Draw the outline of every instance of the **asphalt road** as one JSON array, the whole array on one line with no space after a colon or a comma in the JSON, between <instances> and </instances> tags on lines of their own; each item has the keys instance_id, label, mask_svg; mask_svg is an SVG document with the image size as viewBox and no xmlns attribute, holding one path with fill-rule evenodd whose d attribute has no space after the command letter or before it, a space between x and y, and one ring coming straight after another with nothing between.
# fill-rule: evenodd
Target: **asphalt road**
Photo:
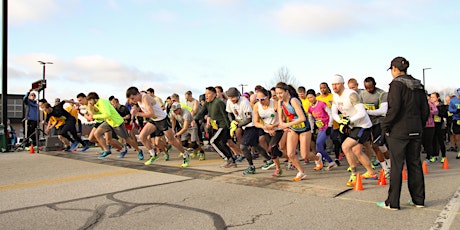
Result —
<instances>
[{"instance_id":1,"label":"asphalt road","mask_svg":"<svg viewBox=\"0 0 460 230\"><path fill-rule=\"evenodd\" d=\"M282 177L271 178L272 170L257 170L256 174L243 176L242 172L248 165L243 161L236 169L223 169L218 166L223 162L215 152L209 152L205 161L193 159L189 168L180 168L181 161L174 150L171 154L171 160L166 162L161 158L148 167L138 160L132 149L124 159L119 159L115 153L106 159L97 159L98 149L94 148L85 153L43 152L32 154L25 152L0 153L0 229L460 229L460 160L455 160L455 153L448 152L450 170L441 170L441 163L434 163L429 166L429 174L425 175L426 187L426 208L420 209L405 204L409 197L405 180L403 186L401 201L402 209L397 212L378 208L374 203L386 199L388 186L378 186L376 181L363 181L364 191L351 191L345 184L349 176L345 165L330 171L313 171L314 164L303 165L307 169L308 179L298 182L291 181L297 171L285 170ZM264 163L258 158L255 163L258 167Z\"/></svg>"}]
</instances>

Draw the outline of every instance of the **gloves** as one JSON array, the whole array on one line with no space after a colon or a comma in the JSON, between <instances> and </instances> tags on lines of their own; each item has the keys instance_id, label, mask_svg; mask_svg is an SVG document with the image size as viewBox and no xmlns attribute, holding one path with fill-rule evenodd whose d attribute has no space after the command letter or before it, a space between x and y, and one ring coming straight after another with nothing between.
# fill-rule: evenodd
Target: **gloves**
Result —
<instances>
[{"instance_id":1,"label":"gloves","mask_svg":"<svg viewBox=\"0 0 460 230\"><path fill-rule=\"evenodd\" d=\"M236 130L237 130L238 126L238 122L234 120L234 121L231 122L230 127L230 136L233 137Z\"/></svg>"},{"instance_id":2,"label":"gloves","mask_svg":"<svg viewBox=\"0 0 460 230\"><path fill-rule=\"evenodd\" d=\"M339 132L343 134L344 134L348 133L349 129L349 126L348 126L350 122L349 119L345 118L344 118L340 120L339 121Z\"/></svg>"},{"instance_id":3,"label":"gloves","mask_svg":"<svg viewBox=\"0 0 460 230\"><path fill-rule=\"evenodd\" d=\"M326 130L326 135L330 136L328 135L330 135L332 131L332 127L328 127Z\"/></svg>"}]
</instances>

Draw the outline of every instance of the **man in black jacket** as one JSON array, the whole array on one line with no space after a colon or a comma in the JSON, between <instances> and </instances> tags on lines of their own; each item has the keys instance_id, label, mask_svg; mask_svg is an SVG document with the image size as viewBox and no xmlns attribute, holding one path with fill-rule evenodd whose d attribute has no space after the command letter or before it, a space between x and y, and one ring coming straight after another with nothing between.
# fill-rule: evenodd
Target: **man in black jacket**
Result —
<instances>
[{"instance_id":1,"label":"man in black jacket","mask_svg":"<svg viewBox=\"0 0 460 230\"><path fill-rule=\"evenodd\" d=\"M390 69L394 79L390 84L388 95L388 111L384 120L381 124L381 128L386 134L390 150L391 166L391 178L388 196L385 202L377 202L378 207L394 210L400 209L400 197L402 181L402 171L405 160L407 165L409 191L412 199L408 202L417 207L424 207L425 195L425 187L420 156L422 131L429 115L429 110L427 98L423 86L420 81L406 74L409 63L404 57L397 57L392 60Z\"/></svg>"}]
</instances>

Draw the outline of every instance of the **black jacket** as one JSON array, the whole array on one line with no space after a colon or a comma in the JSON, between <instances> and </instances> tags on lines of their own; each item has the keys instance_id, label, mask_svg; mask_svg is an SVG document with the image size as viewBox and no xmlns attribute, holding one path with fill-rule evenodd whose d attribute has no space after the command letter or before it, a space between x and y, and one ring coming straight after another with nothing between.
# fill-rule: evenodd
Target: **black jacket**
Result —
<instances>
[{"instance_id":1,"label":"black jacket","mask_svg":"<svg viewBox=\"0 0 460 230\"><path fill-rule=\"evenodd\" d=\"M402 75L395 78L390 84L388 95L388 111L384 120L381 124L381 128L385 133L389 133L391 137L402 139L421 138L423 128L429 116L429 108L426 94L420 80L416 79L409 75Z\"/></svg>"}]
</instances>

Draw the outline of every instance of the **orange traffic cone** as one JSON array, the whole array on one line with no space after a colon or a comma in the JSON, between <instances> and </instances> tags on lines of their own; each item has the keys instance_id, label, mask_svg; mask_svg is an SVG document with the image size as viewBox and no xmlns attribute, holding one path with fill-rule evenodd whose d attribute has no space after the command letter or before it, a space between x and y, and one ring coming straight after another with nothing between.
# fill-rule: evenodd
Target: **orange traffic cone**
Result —
<instances>
[{"instance_id":1,"label":"orange traffic cone","mask_svg":"<svg viewBox=\"0 0 460 230\"><path fill-rule=\"evenodd\" d=\"M29 148L30 148L29 151L30 154L34 154L35 153L33 144L31 144Z\"/></svg>"},{"instance_id":2,"label":"orange traffic cone","mask_svg":"<svg viewBox=\"0 0 460 230\"><path fill-rule=\"evenodd\" d=\"M380 173L378 185L382 186L386 186L387 184L385 174L384 168L383 170L382 168Z\"/></svg>"},{"instance_id":3,"label":"orange traffic cone","mask_svg":"<svg viewBox=\"0 0 460 230\"><path fill-rule=\"evenodd\" d=\"M402 174L402 180L407 180L408 179L407 176L407 171L405 167L403 167Z\"/></svg>"},{"instance_id":4,"label":"orange traffic cone","mask_svg":"<svg viewBox=\"0 0 460 230\"><path fill-rule=\"evenodd\" d=\"M424 174L428 174L428 167L426 161L424 160L422 164L422 169Z\"/></svg>"},{"instance_id":5,"label":"orange traffic cone","mask_svg":"<svg viewBox=\"0 0 460 230\"><path fill-rule=\"evenodd\" d=\"M443 163L442 168L442 169L446 170L449 169L448 161L447 157L446 157Z\"/></svg>"},{"instance_id":6,"label":"orange traffic cone","mask_svg":"<svg viewBox=\"0 0 460 230\"><path fill-rule=\"evenodd\" d=\"M358 172L356 176L356 182L354 188L352 189L356 191L360 191L364 190L362 183L362 179L360 173Z\"/></svg>"}]
</instances>

